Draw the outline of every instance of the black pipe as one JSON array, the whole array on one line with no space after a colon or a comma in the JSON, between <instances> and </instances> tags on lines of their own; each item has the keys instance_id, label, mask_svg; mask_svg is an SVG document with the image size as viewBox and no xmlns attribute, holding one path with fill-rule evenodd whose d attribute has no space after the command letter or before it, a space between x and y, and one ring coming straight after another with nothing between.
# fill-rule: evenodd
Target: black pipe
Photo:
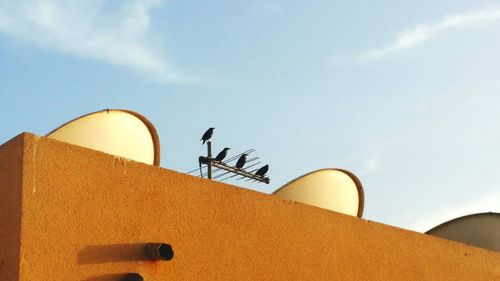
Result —
<instances>
[{"instance_id":1,"label":"black pipe","mask_svg":"<svg viewBox=\"0 0 500 281\"><path fill-rule=\"evenodd\" d=\"M122 281L144 281L144 278L138 273L128 273L119 280Z\"/></svg>"},{"instance_id":2,"label":"black pipe","mask_svg":"<svg viewBox=\"0 0 500 281\"><path fill-rule=\"evenodd\" d=\"M145 248L148 258L152 260L170 260L173 258L174 254L173 250L171 246L171 245L163 243L148 243Z\"/></svg>"}]
</instances>

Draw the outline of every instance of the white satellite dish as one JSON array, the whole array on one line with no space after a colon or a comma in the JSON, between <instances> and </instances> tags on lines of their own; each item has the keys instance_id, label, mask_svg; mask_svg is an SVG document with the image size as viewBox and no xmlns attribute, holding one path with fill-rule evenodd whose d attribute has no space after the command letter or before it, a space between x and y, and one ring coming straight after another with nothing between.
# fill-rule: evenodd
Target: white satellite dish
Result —
<instances>
[{"instance_id":1,"label":"white satellite dish","mask_svg":"<svg viewBox=\"0 0 500 281\"><path fill-rule=\"evenodd\" d=\"M427 231L426 234L428 234L446 239L455 241L494 251L500 252L500 213L488 212L490 213L481 213L468 215L450 220L435 227Z\"/></svg>"},{"instance_id":2,"label":"white satellite dish","mask_svg":"<svg viewBox=\"0 0 500 281\"><path fill-rule=\"evenodd\" d=\"M295 201L322 208L350 215L361 217L363 212L364 202L364 193L360 180L353 174L345 170L332 168L314 171L299 177L286 184L271 194L281 198Z\"/></svg>"},{"instance_id":3,"label":"white satellite dish","mask_svg":"<svg viewBox=\"0 0 500 281\"><path fill-rule=\"evenodd\" d=\"M81 116L64 124L46 135L46 137L111 154L152 165L159 166L160 158L160 148L158 135L153 125L144 117L138 113L126 110L121 110L113 109L111 110L104 110Z\"/></svg>"}]
</instances>

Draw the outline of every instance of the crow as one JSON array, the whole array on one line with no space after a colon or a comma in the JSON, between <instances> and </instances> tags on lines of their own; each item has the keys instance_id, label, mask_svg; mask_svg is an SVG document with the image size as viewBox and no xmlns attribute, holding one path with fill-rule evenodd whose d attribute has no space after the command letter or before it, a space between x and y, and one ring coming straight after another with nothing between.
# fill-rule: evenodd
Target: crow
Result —
<instances>
[{"instance_id":1,"label":"crow","mask_svg":"<svg viewBox=\"0 0 500 281\"><path fill-rule=\"evenodd\" d=\"M235 167L238 169L242 169L246 162L246 158L247 154L245 153L243 153L238 160Z\"/></svg>"},{"instance_id":2,"label":"crow","mask_svg":"<svg viewBox=\"0 0 500 281\"><path fill-rule=\"evenodd\" d=\"M212 127L210 128L205 132L200 140L204 141L203 142L203 144L211 138L213 134L213 132L215 128Z\"/></svg>"},{"instance_id":3,"label":"crow","mask_svg":"<svg viewBox=\"0 0 500 281\"><path fill-rule=\"evenodd\" d=\"M227 147L225 148L220 152L219 153L216 157L215 160L217 161L221 161L226 157L227 153L227 152L230 148Z\"/></svg>"},{"instance_id":4,"label":"crow","mask_svg":"<svg viewBox=\"0 0 500 281\"><path fill-rule=\"evenodd\" d=\"M267 172L269 168L269 165L266 164L266 165L258 169L256 173L255 174L259 176L262 176L263 177Z\"/></svg>"}]
</instances>

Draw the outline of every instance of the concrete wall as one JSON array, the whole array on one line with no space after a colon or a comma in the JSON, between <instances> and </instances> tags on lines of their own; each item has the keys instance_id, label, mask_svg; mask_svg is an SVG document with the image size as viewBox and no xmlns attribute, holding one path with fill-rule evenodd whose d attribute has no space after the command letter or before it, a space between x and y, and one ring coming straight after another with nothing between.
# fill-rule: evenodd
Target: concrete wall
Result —
<instances>
[{"instance_id":1,"label":"concrete wall","mask_svg":"<svg viewBox=\"0 0 500 281\"><path fill-rule=\"evenodd\" d=\"M4 269L0 269L0 279L29 281L56 280L107 281L117 280L126 272L139 272L148 280L444 280L500 280L500 254L461 244L277 198L272 196L147 165L29 134L23 134L0 148L0 192L8 194L9 198L0 197L0 222L0 241L2 249L7 248L7 254L0 253L0 258ZM148 242L164 242L173 245L175 256L171 261L153 262L145 259L142 246ZM21 238L19 257L14 245L19 243L17 235ZM20 266L18 279L11 277L17 274L17 261ZM22 167L22 184L18 181ZM21 220L21 233L18 225Z\"/></svg>"},{"instance_id":2,"label":"concrete wall","mask_svg":"<svg viewBox=\"0 0 500 281\"><path fill-rule=\"evenodd\" d=\"M22 170L24 141L24 137L18 137L0 146L0 280L7 281L11 281L18 280L19 270L19 255L20 239L21 217L21 210Z\"/></svg>"}]
</instances>

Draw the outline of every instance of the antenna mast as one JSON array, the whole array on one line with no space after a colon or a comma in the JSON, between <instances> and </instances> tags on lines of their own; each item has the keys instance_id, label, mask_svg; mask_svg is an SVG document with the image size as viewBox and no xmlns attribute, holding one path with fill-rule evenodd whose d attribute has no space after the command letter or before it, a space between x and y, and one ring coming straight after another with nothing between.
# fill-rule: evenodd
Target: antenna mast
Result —
<instances>
[{"instance_id":1,"label":"antenna mast","mask_svg":"<svg viewBox=\"0 0 500 281\"><path fill-rule=\"evenodd\" d=\"M244 168L245 165L260 158L258 156L247 160L246 156L256 150L254 149L250 149L233 157L223 161L229 148L225 148L217 157L213 158L212 155L212 143L209 139L212 137L213 128L210 128L201 139L207 144L207 156L199 156L198 160L199 162L200 177L204 177L206 175L208 179L217 179L221 177L227 176L220 181L223 181L238 176L240 176L235 180L240 180L245 178L249 181L260 182L268 184L270 183L270 178L265 175L268 169L268 164L258 169L246 170L262 162L253 163ZM234 166L227 164L230 162L235 160L238 159L238 163ZM202 170L203 165L206 165L207 171L205 174ZM198 170L198 168L192 170L186 173L190 174ZM225 172L215 175L214 174L220 171L224 171ZM222 158L220 154L223 154Z\"/></svg>"}]
</instances>

